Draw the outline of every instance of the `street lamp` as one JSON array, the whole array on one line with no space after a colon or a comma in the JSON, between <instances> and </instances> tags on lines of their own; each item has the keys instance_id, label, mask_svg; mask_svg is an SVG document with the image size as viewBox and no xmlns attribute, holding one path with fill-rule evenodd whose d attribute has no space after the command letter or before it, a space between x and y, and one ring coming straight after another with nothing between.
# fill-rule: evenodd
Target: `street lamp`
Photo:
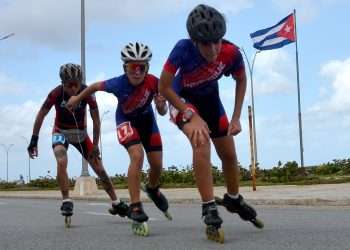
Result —
<instances>
[{"instance_id":1,"label":"street lamp","mask_svg":"<svg viewBox=\"0 0 350 250\"><path fill-rule=\"evenodd\" d=\"M257 154L257 143L256 136L255 117L254 96L253 79L253 73L256 56L257 54L261 52L260 50L256 50L253 58L252 64L251 65L243 46L241 49L244 55L248 65L249 72L250 78L251 96L252 114L253 135L254 153L254 165L253 167L255 171L256 166L255 166L258 161Z\"/></svg>"},{"instance_id":2,"label":"street lamp","mask_svg":"<svg viewBox=\"0 0 350 250\"><path fill-rule=\"evenodd\" d=\"M6 181L8 184L8 154L11 147L15 145L13 144L6 145L4 144L0 144L5 149L6 155Z\"/></svg>"},{"instance_id":3,"label":"street lamp","mask_svg":"<svg viewBox=\"0 0 350 250\"><path fill-rule=\"evenodd\" d=\"M13 36L14 34L15 33L11 33L9 34L4 36L0 38L0 40L4 40L9 38Z\"/></svg>"},{"instance_id":4,"label":"street lamp","mask_svg":"<svg viewBox=\"0 0 350 250\"><path fill-rule=\"evenodd\" d=\"M31 180L31 172L30 157L28 153L28 180L29 184ZM22 135L20 136L19 137L26 141L27 145L29 145L29 142L28 138Z\"/></svg>"},{"instance_id":5,"label":"street lamp","mask_svg":"<svg viewBox=\"0 0 350 250\"><path fill-rule=\"evenodd\" d=\"M100 149L101 159L103 159L102 156L103 156L102 153L102 123L104 116L110 112L109 110L105 111L104 111L101 117L100 122Z\"/></svg>"}]
</instances>

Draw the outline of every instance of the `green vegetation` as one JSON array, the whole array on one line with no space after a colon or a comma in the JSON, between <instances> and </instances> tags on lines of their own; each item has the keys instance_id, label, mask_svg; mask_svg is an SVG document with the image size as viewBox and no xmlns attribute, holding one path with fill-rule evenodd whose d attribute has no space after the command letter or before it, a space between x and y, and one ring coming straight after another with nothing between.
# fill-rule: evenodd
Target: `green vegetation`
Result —
<instances>
[{"instance_id":1,"label":"green vegetation","mask_svg":"<svg viewBox=\"0 0 350 250\"><path fill-rule=\"evenodd\" d=\"M350 159L336 160L317 166L312 166L301 168L295 161L287 162L284 164L280 161L271 169L262 169L257 166L256 173L257 185L293 184L302 185L316 184L337 183L350 182ZM192 166L182 167L172 166L163 170L161 178L162 188L186 187L195 187L195 181ZM58 189L57 179L47 176L32 180L29 184L19 185L15 182L7 183L4 182L0 183L0 190L23 190ZM111 179L116 188L127 188L127 176L124 174L115 174ZM219 186L224 185L224 177L221 168L213 166L213 175L214 185ZM240 173L241 185L251 185L251 175L249 170L240 166ZM146 182L147 173L142 171L141 180ZM73 189L75 180L70 178L70 185ZM97 179L98 186L102 188L100 181Z\"/></svg>"}]
</instances>

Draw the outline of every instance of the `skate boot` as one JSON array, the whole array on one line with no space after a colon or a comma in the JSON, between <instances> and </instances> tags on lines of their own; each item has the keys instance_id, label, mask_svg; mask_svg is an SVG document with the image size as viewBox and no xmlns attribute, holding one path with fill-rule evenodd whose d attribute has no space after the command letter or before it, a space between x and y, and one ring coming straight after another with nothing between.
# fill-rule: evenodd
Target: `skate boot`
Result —
<instances>
[{"instance_id":1,"label":"skate boot","mask_svg":"<svg viewBox=\"0 0 350 250\"><path fill-rule=\"evenodd\" d=\"M112 207L108 209L109 213L113 215L119 215L120 217L124 217L128 215L129 206L125 203L125 202L121 201L117 204L112 203Z\"/></svg>"},{"instance_id":2,"label":"skate boot","mask_svg":"<svg viewBox=\"0 0 350 250\"><path fill-rule=\"evenodd\" d=\"M206 230L207 239L210 240L220 243L224 243L224 232L222 228L221 227L222 222L223 222L218 213L218 211L215 202L213 202L206 204L202 204L202 218L205 224L207 225Z\"/></svg>"},{"instance_id":3,"label":"skate boot","mask_svg":"<svg viewBox=\"0 0 350 250\"><path fill-rule=\"evenodd\" d=\"M130 204L128 212L128 217L133 221L132 224L132 230L135 235L142 236L148 236L149 234L149 228L147 223L148 217L145 213L141 202L137 202L137 203Z\"/></svg>"},{"instance_id":4,"label":"skate boot","mask_svg":"<svg viewBox=\"0 0 350 250\"><path fill-rule=\"evenodd\" d=\"M235 199L232 198L227 195L229 194L225 194L223 199L216 197L215 198L216 203L225 207L229 212L234 213L238 213L238 214L242 220L249 221L256 227L260 229L264 228L264 223L257 218L257 214L254 208L245 202L245 201L241 195L239 195L239 198Z\"/></svg>"},{"instance_id":5,"label":"skate boot","mask_svg":"<svg viewBox=\"0 0 350 250\"><path fill-rule=\"evenodd\" d=\"M159 189L159 184L157 187L153 188L149 188L147 184L141 184L141 188L154 203L158 209L162 211L167 219L170 220L172 220L172 216L171 215L168 211L168 206L169 208L168 202L165 196L161 193Z\"/></svg>"},{"instance_id":6,"label":"skate boot","mask_svg":"<svg viewBox=\"0 0 350 250\"><path fill-rule=\"evenodd\" d=\"M73 214L73 202L71 201L64 201L61 206L60 210L62 215L65 216L65 227L68 228L71 226L71 217Z\"/></svg>"}]
</instances>

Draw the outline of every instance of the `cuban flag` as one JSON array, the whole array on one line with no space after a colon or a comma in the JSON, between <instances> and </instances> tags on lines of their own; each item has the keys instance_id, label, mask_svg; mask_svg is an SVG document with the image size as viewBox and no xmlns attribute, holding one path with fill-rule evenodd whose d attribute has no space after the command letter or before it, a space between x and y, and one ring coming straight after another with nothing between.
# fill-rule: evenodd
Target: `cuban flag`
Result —
<instances>
[{"instance_id":1,"label":"cuban flag","mask_svg":"<svg viewBox=\"0 0 350 250\"><path fill-rule=\"evenodd\" d=\"M294 16L292 13L275 25L269 28L262 29L250 34L254 44L253 45L256 49L261 50L270 50L280 48L290 43L295 42L296 39L294 25L295 25Z\"/></svg>"}]
</instances>

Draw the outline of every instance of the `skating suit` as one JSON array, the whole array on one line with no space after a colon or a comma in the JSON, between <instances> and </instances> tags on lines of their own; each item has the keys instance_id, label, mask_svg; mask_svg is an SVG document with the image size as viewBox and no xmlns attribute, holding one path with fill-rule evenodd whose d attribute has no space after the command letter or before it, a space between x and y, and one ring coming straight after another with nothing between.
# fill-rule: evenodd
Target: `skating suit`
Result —
<instances>
[{"instance_id":1,"label":"skating suit","mask_svg":"<svg viewBox=\"0 0 350 250\"><path fill-rule=\"evenodd\" d=\"M146 152L157 151L162 151L162 143L161 138L151 103L153 99L154 95L158 93L158 78L151 74L147 74L143 82L136 86L131 85L126 74L107 80L103 82L101 90L115 95L118 100L118 104L115 115L117 130L117 137L120 144L127 148L141 142Z\"/></svg>"},{"instance_id":2,"label":"skating suit","mask_svg":"<svg viewBox=\"0 0 350 250\"><path fill-rule=\"evenodd\" d=\"M218 80L224 75L229 76L238 77L245 73L244 62L241 54L237 46L225 40L222 41L222 46L219 54L217 58L214 62L209 63L203 58L193 42L189 39L183 39L177 43L171 52L164 66L163 70L170 73L174 74L175 76L172 86L176 93L183 98L186 103L194 108L209 126L211 139L227 135L228 124L228 120L223 106L219 96ZM176 122L179 120L176 116L180 114L171 108L171 119Z\"/></svg>"},{"instance_id":3,"label":"skating suit","mask_svg":"<svg viewBox=\"0 0 350 250\"><path fill-rule=\"evenodd\" d=\"M47 109L51 109L52 106L55 106L56 113L53 131L52 134L52 145L53 147L59 144L64 145L67 149L70 143L83 155L85 159L88 159L88 156L92 149L93 145L86 131L86 107L88 104L91 110L92 110L97 108L97 104L94 96L93 95L86 98L81 101L76 109L73 111L74 115L67 109L64 107L70 96L65 93L63 89L63 85L59 85L49 93L43 105ZM88 86L82 84L78 94L82 91Z\"/></svg>"}]
</instances>

